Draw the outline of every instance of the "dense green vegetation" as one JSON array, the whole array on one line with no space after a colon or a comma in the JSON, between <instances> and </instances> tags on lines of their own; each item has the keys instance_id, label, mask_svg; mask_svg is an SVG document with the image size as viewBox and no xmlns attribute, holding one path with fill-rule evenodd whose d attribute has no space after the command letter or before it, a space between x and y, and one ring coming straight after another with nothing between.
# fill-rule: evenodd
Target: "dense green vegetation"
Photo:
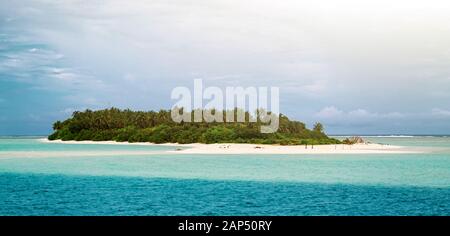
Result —
<instances>
[{"instance_id":1,"label":"dense green vegetation","mask_svg":"<svg viewBox=\"0 0 450 236\"><path fill-rule=\"evenodd\" d=\"M49 136L49 140L84 140L105 141L109 140L135 142L170 143L247 143L270 144L293 145L318 144L328 144L341 143L337 140L328 137L324 134L323 125L317 122L312 130L306 128L304 123L289 120L286 116L280 114L279 127L277 133L265 134L260 132L261 122L226 123L218 122L209 123L205 122L187 122L177 123L171 120L170 110L151 111L147 112L126 110L122 110L115 108L95 111L88 110L81 112L77 111L73 113L72 117L62 122L58 121L54 123L53 128L55 132ZM247 119L250 115L246 113Z\"/></svg>"}]
</instances>

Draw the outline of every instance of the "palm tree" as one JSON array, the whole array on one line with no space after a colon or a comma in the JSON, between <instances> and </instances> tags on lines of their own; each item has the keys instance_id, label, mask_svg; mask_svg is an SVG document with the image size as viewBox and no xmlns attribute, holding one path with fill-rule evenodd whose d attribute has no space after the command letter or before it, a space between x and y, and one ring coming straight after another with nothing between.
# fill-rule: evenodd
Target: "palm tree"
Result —
<instances>
[{"instance_id":1,"label":"palm tree","mask_svg":"<svg viewBox=\"0 0 450 236\"><path fill-rule=\"evenodd\" d=\"M319 122L315 123L315 124L313 128L313 131L320 133L323 133L324 132L324 128L322 124Z\"/></svg>"}]
</instances>

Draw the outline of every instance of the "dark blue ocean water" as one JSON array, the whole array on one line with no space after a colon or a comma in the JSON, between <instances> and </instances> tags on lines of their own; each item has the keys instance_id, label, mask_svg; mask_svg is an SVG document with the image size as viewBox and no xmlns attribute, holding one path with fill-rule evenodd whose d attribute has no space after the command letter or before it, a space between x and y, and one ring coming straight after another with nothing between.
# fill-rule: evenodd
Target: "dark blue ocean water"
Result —
<instances>
[{"instance_id":1,"label":"dark blue ocean water","mask_svg":"<svg viewBox=\"0 0 450 236\"><path fill-rule=\"evenodd\" d=\"M58 175L30 174L0 174L0 215L7 215L450 215L450 188L402 187L364 186L340 184L291 183L275 182L183 180L175 179L114 177L82 177Z\"/></svg>"}]
</instances>

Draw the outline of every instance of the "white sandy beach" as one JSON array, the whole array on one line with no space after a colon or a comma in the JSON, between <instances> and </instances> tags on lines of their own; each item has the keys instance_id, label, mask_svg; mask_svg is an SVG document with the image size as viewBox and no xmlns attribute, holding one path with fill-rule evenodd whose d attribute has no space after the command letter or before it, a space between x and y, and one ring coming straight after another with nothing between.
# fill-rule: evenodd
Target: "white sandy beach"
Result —
<instances>
[{"instance_id":1,"label":"white sandy beach","mask_svg":"<svg viewBox=\"0 0 450 236\"><path fill-rule=\"evenodd\" d=\"M337 145L317 145L305 147L304 145L292 146L270 145L248 144L223 143L219 144L203 144L199 143L191 144L186 144L168 143L164 144L142 143L135 143L108 141L62 141L60 140L50 141L46 139L41 139L42 142L46 142L72 144L99 144L122 145L139 145L162 146L173 146L177 150L152 151L147 154L165 154L163 153L170 154L389 154L398 153L396 154L407 153L419 153L422 151L416 150L412 150L405 147L379 144L365 144L345 145L341 144ZM146 154L146 151L139 151L140 154Z\"/></svg>"}]
</instances>

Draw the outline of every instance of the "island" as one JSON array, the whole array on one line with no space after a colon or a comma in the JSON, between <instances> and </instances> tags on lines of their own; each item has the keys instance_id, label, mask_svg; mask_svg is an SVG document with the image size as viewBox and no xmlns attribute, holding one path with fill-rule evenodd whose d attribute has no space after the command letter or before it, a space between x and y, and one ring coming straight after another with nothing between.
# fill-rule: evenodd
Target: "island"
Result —
<instances>
[{"instance_id":1,"label":"island","mask_svg":"<svg viewBox=\"0 0 450 236\"><path fill-rule=\"evenodd\" d=\"M110 141L135 143L140 142L145 142L158 144L167 143L189 144L196 143L210 144L217 143L261 144L282 145L313 145L340 144L342 141L326 136L322 123L317 123L309 130L303 122L293 121L283 114L279 114L279 127L276 133L260 133L260 127L264 124L260 121L250 122L248 118L243 122L174 122L171 118L171 110L149 111L134 111L127 109L109 108L111 109L75 111L70 118L63 121L56 121L53 125L54 133L49 136L48 140L77 141ZM245 118L252 114L245 112Z\"/></svg>"}]
</instances>

